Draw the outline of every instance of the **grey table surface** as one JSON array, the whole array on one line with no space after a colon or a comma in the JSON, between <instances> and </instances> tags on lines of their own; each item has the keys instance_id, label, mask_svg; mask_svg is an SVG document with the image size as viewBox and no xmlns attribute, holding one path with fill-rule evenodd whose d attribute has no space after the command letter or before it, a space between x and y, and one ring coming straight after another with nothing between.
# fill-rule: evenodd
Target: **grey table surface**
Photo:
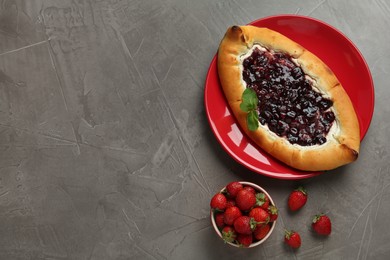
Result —
<instances>
[{"instance_id":1,"label":"grey table surface","mask_svg":"<svg viewBox=\"0 0 390 260\"><path fill-rule=\"evenodd\" d=\"M230 0L75 0L71 1L17 0L0 0L0 259L300 259L390 259L390 186L389 163L390 141L389 136L390 90L388 80L390 72L390 3L385 0L364 1L314 0L291 1L271 0L246 1ZM370 68L375 85L375 110L370 128L362 144L360 156L357 162L316 177L297 181L278 180L253 173L231 159L214 137L207 120L204 107L204 84L208 68L226 28L234 24L245 24L262 17L276 14L298 14L317 18L335 27L352 40L362 53ZM228 247L214 233L209 220L209 203L211 196L227 183L234 180L252 181L267 189L280 209L280 217L273 234L264 244L254 249L246 250ZM311 216L319 212L327 212L333 221L333 232L329 238L317 238L310 229ZM286 202L289 192L299 184L304 184L310 194L307 205L296 214L289 213ZM303 243L299 250L293 251L283 244L283 228L293 228L301 233Z\"/></svg>"}]
</instances>

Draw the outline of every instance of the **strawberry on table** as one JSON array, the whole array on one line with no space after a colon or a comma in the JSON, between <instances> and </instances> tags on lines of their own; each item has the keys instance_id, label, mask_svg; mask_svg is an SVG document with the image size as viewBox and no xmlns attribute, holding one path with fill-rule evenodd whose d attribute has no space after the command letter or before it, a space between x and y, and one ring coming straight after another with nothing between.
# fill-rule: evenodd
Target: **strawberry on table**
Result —
<instances>
[{"instance_id":1,"label":"strawberry on table","mask_svg":"<svg viewBox=\"0 0 390 260\"><path fill-rule=\"evenodd\" d=\"M234 222L234 228L238 234L245 234L247 235L252 234L252 233L255 229L257 225L257 223L253 218L246 216L239 216Z\"/></svg>"},{"instance_id":2,"label":"strawberry on table","mask_svg":"<svg viewBox=\"0 0 390 260\"><path fill-rule=\"evenodd\" d=\"M331 223L330 219L327 215L323 214L319 214L319 215L314 216L312 223L312 227L316 233L322 235L327 236L331 234Z\"/></svg>"},{"instance_id":3,"label":"strawberry on table","mask_svg":"<svg viewBox=\"0 0 390 260\"><path fill-rule=\"evenodd\" d=\"M235 198L237 195L239 191L243 189L243 185L239 182L237 181L235 181L230 183L226 186L226 190L229 198Z\"/></svg>"},{"instance_id":4,"label":"strawberry on table","mask_svg":"<svg viewBox=\"0 0 390 260\"><path fill-rule=\"evenodd\" d=\"M239 217L242 216L242 212L241 211L238 207L234 206L226 209L224 213L224 221L226 225L233 225L234 221Z\"/></svg>"},{"instance_id":5,"label":"strawberry on table","mask_svg":"<svg viewBox=\"0 0 390 260\"><path fill-rule=\"evenodd\" d=\"M285 235L284 239L286 243L286 244L295 249L299 248L301 245L301 238L299 234L295 231L291 230L292 231L286 230L285 231Z\"/></svg>"},{"instance_id":6,"label":"strawberry on table","mask_svg":"<svg viewBox=\"0 0 390 260\"><path fill-rule=\"evenodd\" d=\"M243 189L239 191L236 197L236 204L242 211L246 211L251 209L256 203L256 199L255 195L251 192Z\"/></svg>"},{"instance_id":7,"label":"strawberry on table","mask_svg":"<svg viewBox=\"0 0 390 260\"><path fill-rule=\"evenodd\" d=\"M216 193L212 198L210 202L210 206L211 208L216 210L223 211L226 207L227 201L226 197L222 194L220 193Z\"/></svg>"},{"instance_id":8,"label":"strawberry on table","mask_svg":"<svg viewBox=\"0 0 390 260\"><path fill-rule=\"evenodd\" d=\"M243 234L238 234L237 239L238 244L243 247L248 247L252 244L253 240L253 236L251 234L247 235Z\"/></svg>"},{"instance_id":9,"label":"strawberry on table","mask_svg":"<svg viewBox=\"0 0 390 260\"><path fill-rule=\"evenodd\" d=\"M295 211L301 208L306 204L307 200L307 193L305 188L301 186L299 187L290 193L288 200L288 204L289 208L291 211Z\"/></svg>"},{"instance_id":10,"label":"strawberry on table","mask_svg":"<svg viewBox=\"0 0 390 260\"><path fill-rule=\"evenodd\" d=\"M233 227L229 226L225 226L222 230L221 235L222 233L222 239L226 242L234 242L237 236L237 234Z\"/></svg>"},{"instance_id":11,"label":"strawberry on table","mask_svg":"<svg viewBox=\"0 0 390 260\"><path fill-rule=\"evenodd\" d=\"M254 231L253 234L255 238L255 239L260 240L264 238L268 233L269 232L271 227L269 226L271 225L267 224L265 225L258 225Z\"/></svg>"}]
</instances>

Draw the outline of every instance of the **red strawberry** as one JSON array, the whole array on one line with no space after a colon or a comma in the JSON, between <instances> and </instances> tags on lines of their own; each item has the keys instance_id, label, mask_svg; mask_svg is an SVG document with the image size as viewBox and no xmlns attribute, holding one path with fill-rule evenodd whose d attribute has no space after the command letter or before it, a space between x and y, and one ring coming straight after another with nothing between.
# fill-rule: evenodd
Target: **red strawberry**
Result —
<instances>
[{"instance_id":1,"label":"red strawberry","mask_svg":"<svg viewBox=\"0 0 390 260\"><path fill-rule=\"evenodd\" d=\"M291 247L295 249L300 247L301 245L301 239L299 233L295 232L296 231L291 231L285 230L285 239L284 239L287 244Z\"/></svg>"},{"instance_id":2,"label":"red strawberry","mask_svg":"<svg viewBox=\"0 0 390 260\"><path fill-rule=\"evenodd\" d=\"M220 193L216 193L212 198L210 203L210 207L213 209L223 211L226 207L227 200L225 196L222 194Z\"/></svg>"},{"instance_id":3,"label":"red strawberry","mask_svg":"<svg viewBox=\"0 0 390 260\"><path fill-rule=\"evenodd\" d=\"M215 221L218 228L221 229L225 226L224 219L224 214L222 213L216 213L214 219L215 217Z\"/></svg>"},{"instance_id":4,"label":"red strawberry","mask_svg":"<svg viewBox=\"0 0 390 260\"><path fill-rule=\"evenodd\" d=\"M312 225L312 226L315 232L318 234L327 236L331 234L331 222L328 216L324 214L319 214L321 215L317 215L313 218Z\"/></svg>"},{"instance_id":5,"label":"red strawberry","mask_svg":"<svg viewBox=\"0 0 390 260\"><path fill-rule=\"evenodd\" d=\"M243 189L239 191L236 197L236 204L242 211L246 211L252 208L256 203L256 198L254 194L251 192Z\"/></svg>"},{"instance_id":6,"label":"red strawberry","mask_svg":"<svg viewBox=\"0 0 390 260\"><path fill-rule=\"evenodd\" d=\"M268 210L267 210L270 216L270 220L268 221L272 222L275 221L278 217L278 211L277 207L276 207L272 205L271 204L268 208Z\"/></svg>"},{"instance_id":7,"label":"red strawberry","mask_svg":"<svg viewBox=\"0 0 390 260\"><path fill-rule=\"evenodd\" d=\"M239 216L234 222L234 228L238 234L245 234L247 235L252 234L257 225L257 223L253 218L246 216Z\"/></svg>"},{"instance_id":8,"label":"red strawberry","mask_svg":"<svg viewBox=\"0 0 390 260\"><path fill-rule=\"evenodd\" d=\"M229 198L235 198L239 191L243 189L243 185L239 182L235 181L230 183L226 186L226 190Z\"/></svg>"},{"instance_id":9,"label":"red strawberry","mask_svg":"<svg viewBox=\"0 0 390 260\"><path fill-rule=\"evenodd\" d=\"M290 210L295 211L301 208L306 204L307 198L307 194L306 190L302 187L298 187L298 188L290 193L288 200L288 205L290 209Z\"/></svg>"},{"instance_id":10,"label":"red strawberry","mask_svg":"<svg viewBox=\"0 0 390 260\"><path fill-rule=\"evenodd\" d=\"M221 235L222 233L222 239L226 242L231 242L231 243L236 239L237 235L236 231L230 226L225 226L222 230Z\"/></svg>"},{"instance_id":11,"label":"red strawberry","mask_svg":"<svg viewBox=\"0 0 390 260\"><path fill-rule=\"evenodd\" d=\"M261 192L260 192L256 194L256 205L264 209L268 209L269 205L269 199L266 195L265 193Z\"/></svg>"},{"instance_id":12,"label":"red strawberry","mask_svg":"<svg viewBox=\"0 0 390 260\"><path fill-rule=\"evenodd\" d=\"M234 221L239 217L243 215L242 214L239 208L235 206L234 206L226 209L224 213L224 221L226 225L233 225Z\"/></svg>"},{"instance_id":13,"label":"red strawberry","mask_svg":"<svg viewBox=\"0 0 390 260\"><path fill-rule=\"evenodd\" d=\"M248 247L252 244L253 240L253 236L251 234L247 235L243 234L238 234L237 238L237 242L241 245L240 246L244 247Z\"/></svg>"},{"instance_id":14,"label":"red strawberry","mask_svg":"<svg viewBox=\"0 0 390 260\"><path fill-rule=\"evenodd\" d=\"M243 190L244 189L247 190L255 194L256 192L254 188L250 186L244 186Z\"/></svg>"},{"instance_id":15,"label":"red strawberry","mask_svg":"<svg viewBox=\"0 0 390 260\"><path fill-rule=\"evenodd\" d=\"M262 208L255 207L257 208L254 208L250 211L248 216L254 218L255 221L259 223L257 224L266 224L269 222L270 218L270 216L268 212Z\"/></svg>"},{"instance_id":16,"label":"red strawberry","mask_svg":"<svg viewBox=\"0 0 390 260\"><path fill-rule=\"evenodd\" d=\"M236 206L236 203L234 199L227 199L227 201L226 208L234 206Z\"/></svg>"},{"instance_id":17,"label":"red strawberry","mask_svg":"<svg viewBox=\"0 0 390 260\"><path fill-rule=\"evenodd\" d=\"M267 224L265 225L258 225L254 231L253 234L255 238L255 239L260 240L264 238L268 233L269 232L271 227L269 226L271 225Z\"/></svg>"}]
</instances>

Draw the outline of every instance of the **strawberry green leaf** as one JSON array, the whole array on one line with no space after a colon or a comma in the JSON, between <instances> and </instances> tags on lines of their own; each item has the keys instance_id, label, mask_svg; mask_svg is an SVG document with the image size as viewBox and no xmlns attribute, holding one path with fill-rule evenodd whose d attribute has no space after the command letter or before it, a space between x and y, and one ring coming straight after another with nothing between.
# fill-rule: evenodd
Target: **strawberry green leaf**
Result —
<instances>
[{"instance_id":1,"label":"strawberry green leaf","mask_svg":"<svg viewBox=\"0 0 390 260\"><path fill-rule=\"evenodd\" d=\"M290 239L291 235L296 231L290 230L289 230L285 229L285 238Z\"/></svg>"},{"instance_id":2,"label":"strawberry green leaf","mask_svg":"<svg viewBox=\"0 0 390 260\"><path fill-rule=\"evenodd\" d=\"M229 242L231 243L235 240L236 236L234 232L230 231L226 232L224 232L222 233L222 237L225 242Z\"/></svg>"},{"instance_id":3,"label":"strawberry green leaf","mask_svg":"<svg viewBox=\"0 0 390 260\"><path fill-rule=\"evenodd\" d=\"M250 131L256 131L259 126L258 116L257 111L250 111L247 116L247 120L248 128Z\"/></svg>"},{"instance_id":4,"label":"strawberry green leaf","mask_svg":"<svg viewBox=\"0 0 390 260\"><path fill-rule=\"evenodd\" d=\"M306 190L303 186L300 186L294 190L297 191L298 191L304 194L305 195L307 195L307 191Z\"/></svg>"},{"instance_id":5,"label":"strawberry green leaf","mask_svg":"<svg viewBox=\"0 0 390 260\"><path fill-rule=\"evenodd\" d=\"M278 208L272 205L270 205L269 208L269 212L272 214L278 214Z\"/></svg>"},{"instance_id":6,"label":"strawberry green leaf","mask_svg":"<svg viewBox=\"0 0 390 260\"><path fill-rule=\"evenodd\" d=\"M313 217L312 223L315 223L320 220L321 216L325 215L321 213L322 214L318 214Z\"/></svg>"},{"instance_id":7,"label":"strawberry green leaf","mask_svg":"<svg viewBox=\"0 0 390 260\"><path fill-rule=\"evenodd\" d=\"M266 195L262 192L260 192L256 194L256 205L258 206L262 206L266 201Z\"/></svg>"},{"instance_id":8,"label":"strawberry green leaf","mask_svg":"<svg viewBox=\"0 0 390 260\"><path fill-rule=\"evenodd\" d=\"M250 219L249 225L250 223L250 228L253 232L255 230L258 224L258 223L252 216Z\"/></svg>"}]
</instances>

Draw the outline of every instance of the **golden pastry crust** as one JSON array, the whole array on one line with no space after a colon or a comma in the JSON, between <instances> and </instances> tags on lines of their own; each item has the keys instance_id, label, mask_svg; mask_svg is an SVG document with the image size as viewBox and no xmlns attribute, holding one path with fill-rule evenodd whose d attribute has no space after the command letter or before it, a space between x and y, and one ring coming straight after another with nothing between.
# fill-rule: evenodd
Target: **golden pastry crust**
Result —
<instances>
[{"instance_id":1,"label":"golden pastry crust","mask_svg":"<svg viewBox=\"0 0 390 260\"><path fill-rule=\"evenodd\" d=\"M349 163L357 159L360 145L360 136L359 125L356 114L351 101L333 72L316 56L295 42L277 32L268 29L251 26L234 26L228 29L220 44L218 54L218 72L221 84L228 103L239 124L246 134L261 148L276 158L290 166L301 170L310 171L330 170ZM332 109L336 119L332 126L333 130L328 133L326 142L322 145L304 146L292 144L285 138L279 137L265 126L260 124L259 128L254 131L250 131L247 126L247 113L241 110L242 94L246 88L246 84L242 79L242 56L248 53L255 43L275 52L282 52L290 55L303 71L315 81L318 89L334 102Z\"/></svg>"}]
</instances>

